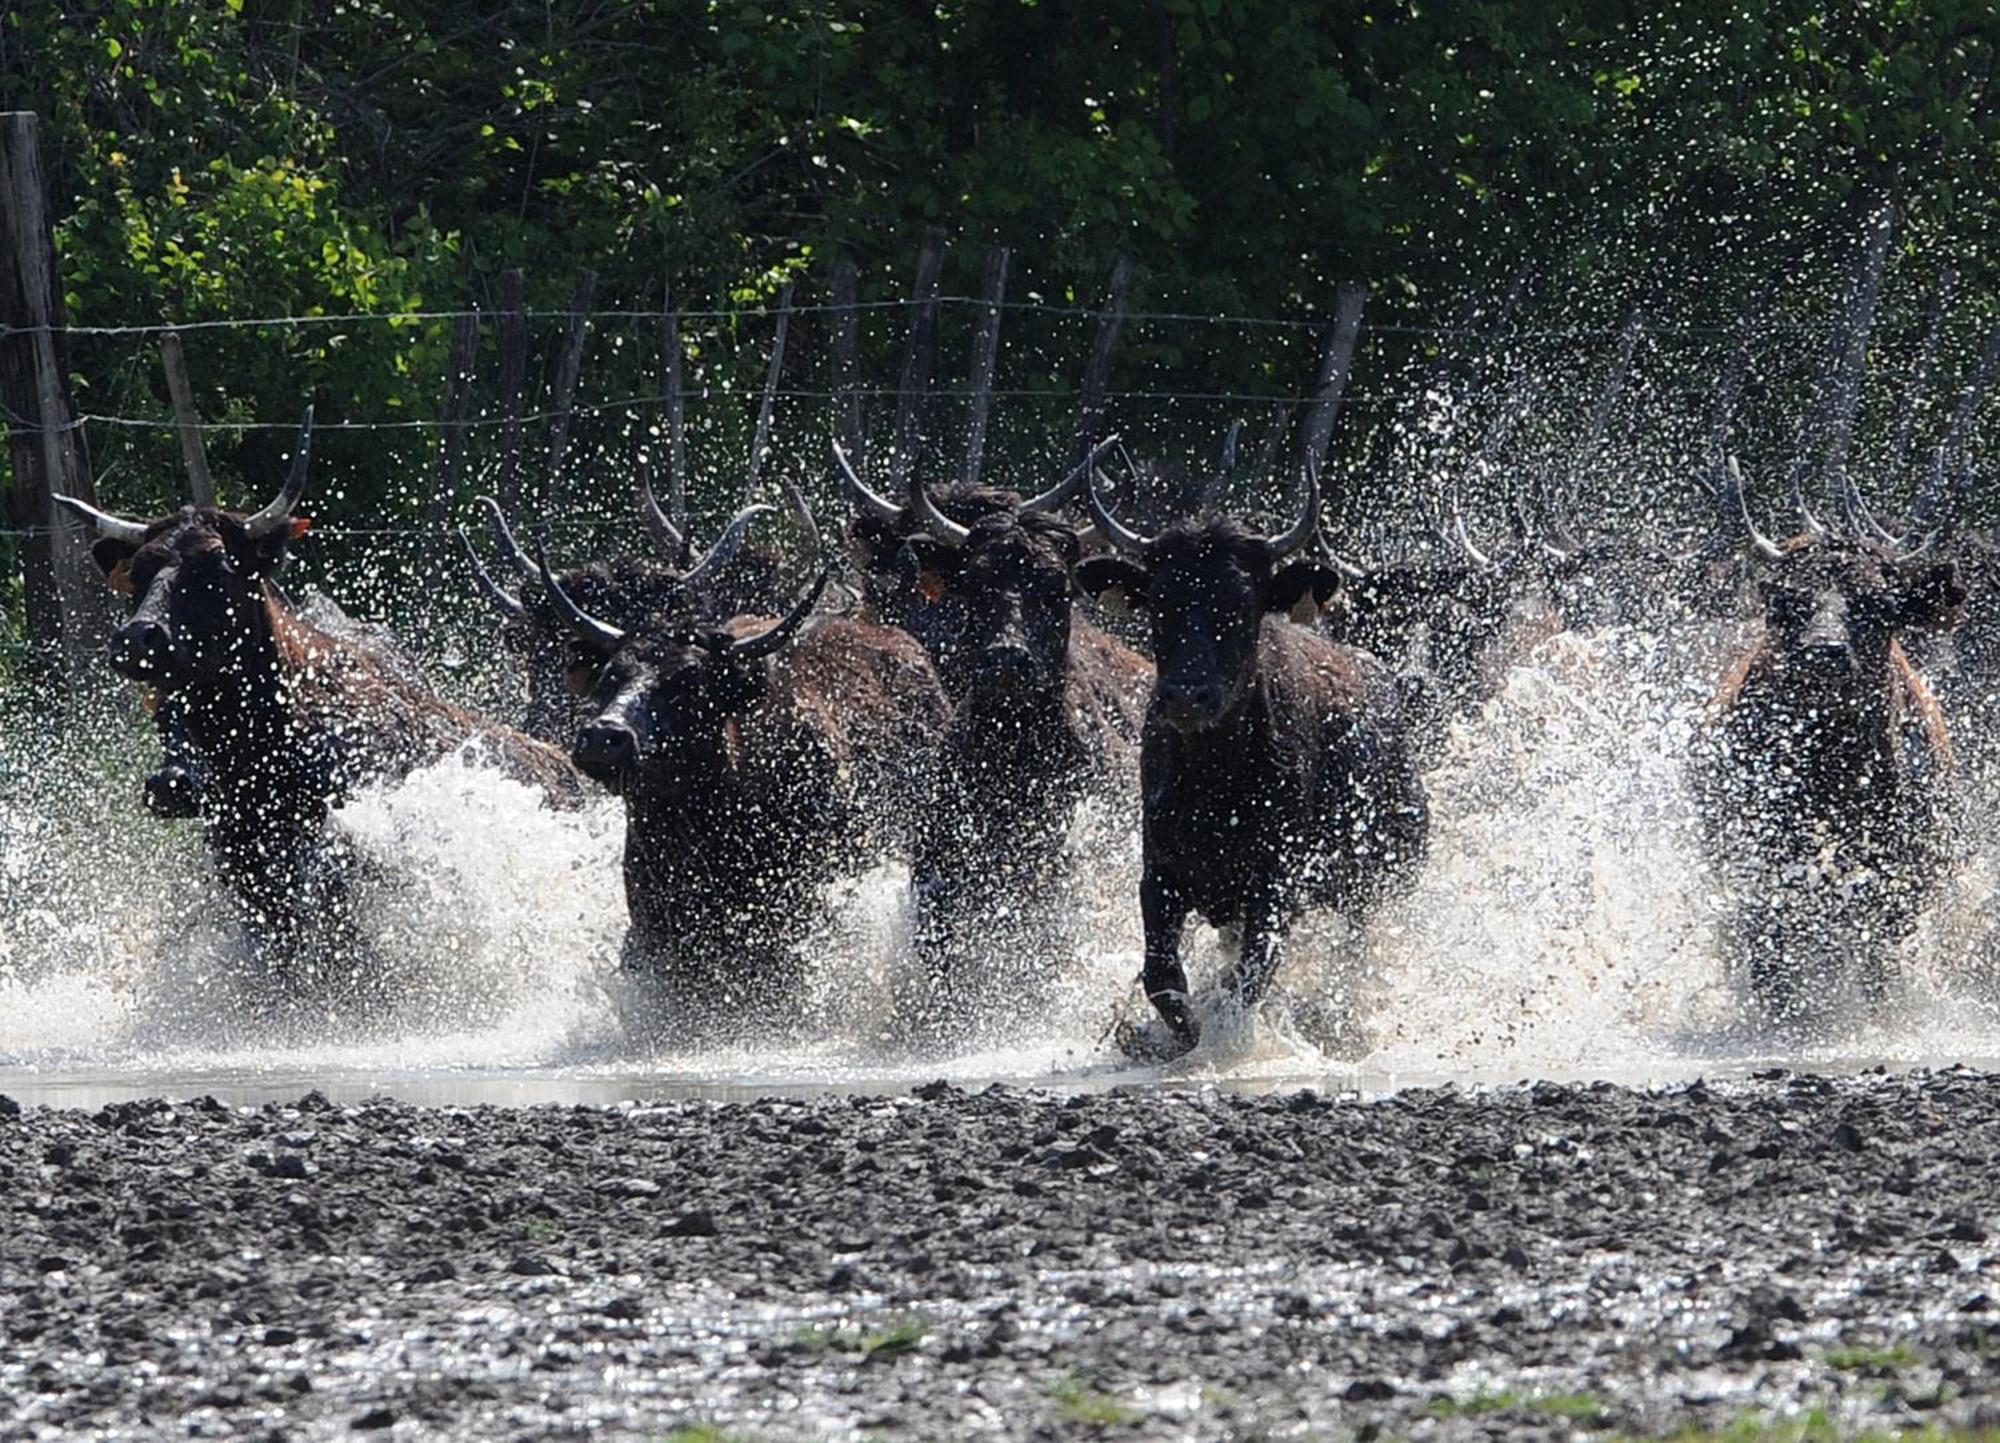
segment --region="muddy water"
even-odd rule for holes
[[[1435,817],[1432,854],[1420,883],[1358,937],[1331,918],[1301,930],[1285,973],[1288,994],[1239,1026],[1214,1026],[1199,1053],[1164,1070],[1126,1065],[1104,1040],[1118,1016],[1138,1014],[1137,836],[1096,814],[1080,823],[1073,900],[1081,945],[1055,995],[1018,1007],[1000,959],[990,980],[992,1027],[960,1055],[939,1059],[906,1046],[894,1008],[905,925],[900,870],[886,865],[843,890],[814,981],[817,1031],[729,1049],[651,1049],[632,1043],[614,960],[625,920],[618,872],[621,814],[609,800],[577,816],[548,813],[524,790],[454,759],[348,805],[341,821],[389,879],[368,897],[368,920],[395,970],[392,1007],[367,1017],[321,1016],[278,1027],[234,991],[239,968],[190,825],[155,822],[137,802],[143,755],[38,755],[17,735],[0,755],[0,1094],[87,1105],[137,1095],[210,1093],[245,1103],[319,1087],[338,1099],[387,1092],[412,1101],[516,1103],[893,1090],[933,1076],[1091,1090],[1127,1083],[1385,1092],[1414,1083],[1586,1077],[1638,1082],[1747,1071],[1778,1061],[1827,1069],[2000,1059],[2000,1022],[1978,981],[1994,930],[2000,856],[1977,851],[1907,951],[1903,993],[1889,1017],[1810,1044],[1746,1035],[1716,957],[1717,901],[1700,865],[1679,760],[1709,689],[1708,649],[1620,632],[1555,638],[1514,669],[1486,708],[1456,725],[1429,782]],[[1218,939],[1196,936],[1197,972],[1216,970]]]

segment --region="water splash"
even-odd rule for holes
[[[884,864],[839,887],[798,1026],[785,1036],[722,1047],[647,1048],[627,1036],[630,989],[620,978],[622,813],[608,798],[579,813],[551,813],[532,792],[456,757],[353,799],[337,822],[391,881],[364,899],[369,924],[396,968],[387,1012],[275,1035],[227,984],[237,959],[195,831],[142,814],[135,761],[117,758],[92,785],[17,787],[0,800],[0,1091],[290,1089],[315,1084],[418,1095],[607,1097],[672,1090],[901,1086],[936,1075],[1088,1086],[1130,1081],[1383,1088],[1414,1082],[1584,1076],[1633,1079],[1748,1066],[1774,1056],[1821,1066],[1988,1057],[2000,1052],[1988,964],[2000,924],[2000,859],[1976,851],[1909,946],[1903,1004],[1884,1020],[1803,1048],[1734,1031],[1739,1004],[1717,959],[1721,901],[1702,865],[1680,760],[1709,693],[1719,635],[1685,631],[1675,641],[1635,630],[1550,638],[1517,664],[1485,707],[1455,725],[1428,782],[1435,817],[1430,856],[1418,883],[1357,935],[1334,917],[1312,918],[1295,933],[1277,998],[1235,1024],[1213,1008],[1203,1047],[1166,1068],[1127,1064],[1106,1041],[1117,1016],[1138,1014],[1137,835],[1112,809],[1084,809],[1071,888],[1078,954],[1054,992],[1032,1007],[1008,1008],[1009,978],[996,968],[984,995],[995,1024],[947,1060],[914,1048],[895,1010],[908,934],[904,869]],[[1228,960],[1223,940],[1199,927],[1189,933],[1191,973],[1213,979]]]

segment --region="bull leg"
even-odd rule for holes
[[[1190,1010],[1186,973],[1180,962],[1179,951],[1189,907],[1177,889],[1156,873],[1148,869],[1141,886],[1141,908],[1145,942],[1143,986],[1149,1000],[1168,1027],[1190,1047],[1199,1039],[1199,1027]]]
[[[1252,897],[1245,909],[1242,944],[1238,960],[1230,975],[1229,989],[1245,1009],[1255,1006],[1267,991],[1280,963],[1288,909],[1278,889],[1270,889]]]

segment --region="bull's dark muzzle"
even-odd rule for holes
[[[583,728],[579,733],[573,749],[572,758],[577,767],[591,778],[607,785],[613,785],[637,765],[639,747],[637,733],[626,724],[613,722],[595,722]]]
[[[1856,669],[1856,660],[1852,647],[1844,641],[1828,640],[1807,642],[1795,648],[1790,661],[1798,672],[1814,678],[1839,679],[1854,676]]]
[[[107,659],[113,670],[131,679],[157,682],[170,675],[178,653],[171,632],[165,624],[149,619],[129,623],[113,632],[107,642]]]
[[[1225,709],[1226,696],[1221,686],[1204,683],[1181,683],[1162,678],[1158,685],[1157,704],[1160,717],[1173,729],[1184,732],[1196,731],[1212,725],[1220,719]]]

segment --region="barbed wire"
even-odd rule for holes
[[[660,309],[639,308],[541,309],[462,308],[225,318],[121,325],[0,326],[0,341],[11,335],[48,334],[69,336],[138,337],[201,331],[293,328],[370,323],[401,325],[474,318],[495,320],[511,316],[531,321],[646,321],[658,324],[669,315],[680,321],[775,318],[788,312],[770,305]],[[1137,311],[1032,300],[992,300],[980,296],[950,295],[935,297],[930,305],[1063,316],[1091,322],[1116,316],[1126,324],[1164,323],[1246,327],[1316,332],[1331,324],[1331,317],[1270,317],[1221,312]],[[1441,338],[1494,340],[1496,333],[1473,326],[1450,326],[1381,321],[1367,323],[1366,332]],[[1606,326],[1504,327],[1500,338],[1564,339],[1617,338],[1623,326]],[[793,303],[790,315],[912,309],[926,303],[907,297],[871,301]],[[1647,320],[1647,330],[1657,336],[1734,336],[1733,328]],[[1768,330],[1824,330],[1825,322],[1773,320],[1765,323]]]
[[[575,403],[572,407],[449,420],[419,417],[392,420],[315,420],[314,433],[449,430],[482,430],[618,411],[639,412],[655,410],[661,401],[656,393],[611,400]],[[186,424],[173,417],[138,417],[96,412],[81,413],[62,426],[39,427],[0,405],[0,421],[23,435],[62,434],[93,424],[130,429],[182,430],[184,426],[201,432],[296,431],[297,420],[197,420]],[[770,393],[776,399],[829,401],[849,398],[888,399],[910,394],[920,399],[969,398],[977,393],[971,386],[940,386],[909,394],[896,387],[780,388],[768,393],[746,387],[694,387],[683,394],[689,400],[746,399]],[[1282,406],[1304,405],[1316,398],[1306,393],[1214,391],[1111,390],[1104,393],[1106,401],[1186,402]],[[1346,393],[1341,405],[1362,408],[1422,402],[1433,399],[1433,391],[1415,390]],[[1080,390],[1060,387],[991,387],[984,393],[994,399],[1079,401]],[[1503,398],[1502,390],[1453,391],[1451,399],[1460,402]]]

